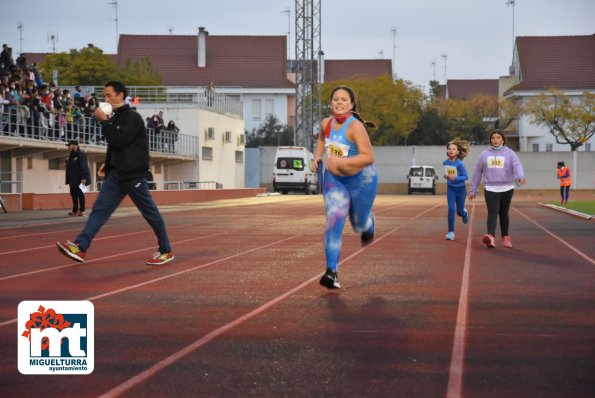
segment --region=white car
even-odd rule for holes
[[[273,191],[286,194],[290,191],[296,191],[303,192],[308,195],[312,193],[315,194],[319,193],[318,180],[318,175],[310,170],[310,166],[313,161],[313,154],[304,147],[278,147],[275,158],[275,163],[273,167]]]
[[[436,180],[437,178],[434,167],[423,165],[418,166],[411,166],[411,167],[407,176],[408,182],[408,195],[415,191],[430,192],[434,195],[436,194]]]

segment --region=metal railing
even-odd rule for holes
[[[181,181],[173,180],[171,181],[147,181],[150,190],[204,190],[223,189],[223,184],[219,183],[215,181]],[[97,181],[96,183],[97,191],[101,190],[102,185],[104,181]]]
[[[71,140],[77,140],[82,144],[98,146],[105,146],[106,144],[101,133],[101,128],[95,117],[81,117],[73,118],[72,122],[68,122],[62,119],[59,114],[52,113],[46,114],[31,112],[26,106],[19,106],[16,110],[0,113],[0,137],[22,138],[53,142],[58,141],[66,143]],[[147,132],[150,152],[172,155],[179,155],[187,157],[196,157],[198,153],[198,137],[168,130],[157,130],[147,127]],[[26,113],[23,108],[27,109]]]
[[[239,97],[216,92],[212,93],[207,92],[204,87],[198,87],[178,86],[174,87],[158,86],[131,86],[127,88],[129,97],[134,101],[137,99],[139,104],[169,103],[178,104],[195,104],[199,107],[217,112],[228,113],[243,117],[243,104]],[[103,93],[104,87],[94,87],[93,90],[97,95],[98,98],[103,98]]]

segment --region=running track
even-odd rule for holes
[[[74,238],[84,220],[0,228],[0,397],[323,397],[595,397],[595,224],[541,207],[534,202],[515,196],[511,213],[513,249],[488,249],[479,242],[485,230],[486,207],[480,199],[468,205],[471,215],[469,227],[456,220],[456,241],[445,241],[446,209],[444,196],[379,196],[375,205],[377,237],[373,244],[361,249],[358,236],[346,226],[340,275],[343,289],[331,292],[317,285],[325,263],[322,242],[324,219],[321,195],[256,198],[168,208],[164,214],[177,260],[167,266],[150,268],[143,261],[155,250],[155,238],[138,213],[112,218],[96,238],[84,265],[74,264],[57,252],[54,241]],[[17,306],[21,300],[91,300],[95,308],[95,371],[87,376],[23,376],[17,370]]]

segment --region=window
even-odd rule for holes
[[[243,163],[243,151],[235,151],[235,159],[236,163]]]
[[[51,158],[53,159],[48,159],[48,169],[51,170],[65,170],[65,166],[66,158]]]
[[[230,143],[232,139],[232,132],[230,131],[225,131],[223,138],[224,143]]]
[[[244,134],[242,134],[238,136],[238,145],[245,145],[246,141],[246,135]]]
[[[265,102],[265,117],[267,117],[274,114],[274,100],[270,99],[266,99]]]
[[[590,152],[591,150],[591,143],[585,143],[584,148],[585,146],[585,152]]]
[[[549,143],[547,144],[546,145],[545,151],[548,152],[552,152],[553,150],[553,144]]]
[[[33,170],[33,158],[32,156],[28,156],[27,159],[27,169],[31,170],[32,168]]]
[[[253,100],[252,101],[252,119],[255,120],[261,120],[262,118],[262,111],[261,109],[262,105],[262,101],[260,100],[255,99]]]
[[[532,151],[535,152],[539,152],[539,143],[536,143],[532,144]]]
[[[416,177],[422,177],[423,175],[423,168],[419,167],[412,167],[410,171],[410,175]]]
[[[215,138],[215,131],[213,127],[209,127],[209,128],[205,130],[205,141],[208,140],[214,140]]]
[[[301,158],[295,158],[281,157],[277,159],[277,165],[276,165],[278,169],[291,169],[295,170],[300,171],[304,170],[304,160]]]
[[[212,160],[213,158],[213,149],[210,147],[204,147],[203,145],[202,150],[202,159],[205,160]]]

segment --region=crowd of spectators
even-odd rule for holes
[[[75,92],[71,93],[69,89],[61,89],[53,82],[48,83],[44,82],[35,63],[28,64],[25,56],[21,54],[16,61],[13,60],[11,48],[4,44],[0,59],[0,134],[50,140],[57,140],[66,142],[76,139],[83,143],[102,143],[102,138],[98,123],[91,117],[98,103],[95,93],[85,95],[81,94],[80,86],[76,86]]]
[[[159,113],[145,119],[147,128],[149,132],[153,131],[155,139],[150,142],[152,151],[156,151],[174,153],[175,151],[175,144],[178,140],[179,129],[173,120],[170,120],[167,125],[164,124],[163,111],[160,111]]]
[[[104,144],[99,124],[93,116],[95,110],[99,103],[95,93],[82,94],[80,86],[76,86],[73,92],[66,88],[60,88],[53,82],[44,82],[35,63],[29,64],[22,54],[14,61],[11,48],[5,43],[0,56],[0,134],[21,137],[68,142],[77,139],[80,143],[95,144]],[[149,134],[151,150],[174,153],[179,130],[174,121],[164,124],[163,111],[146,119]]]

